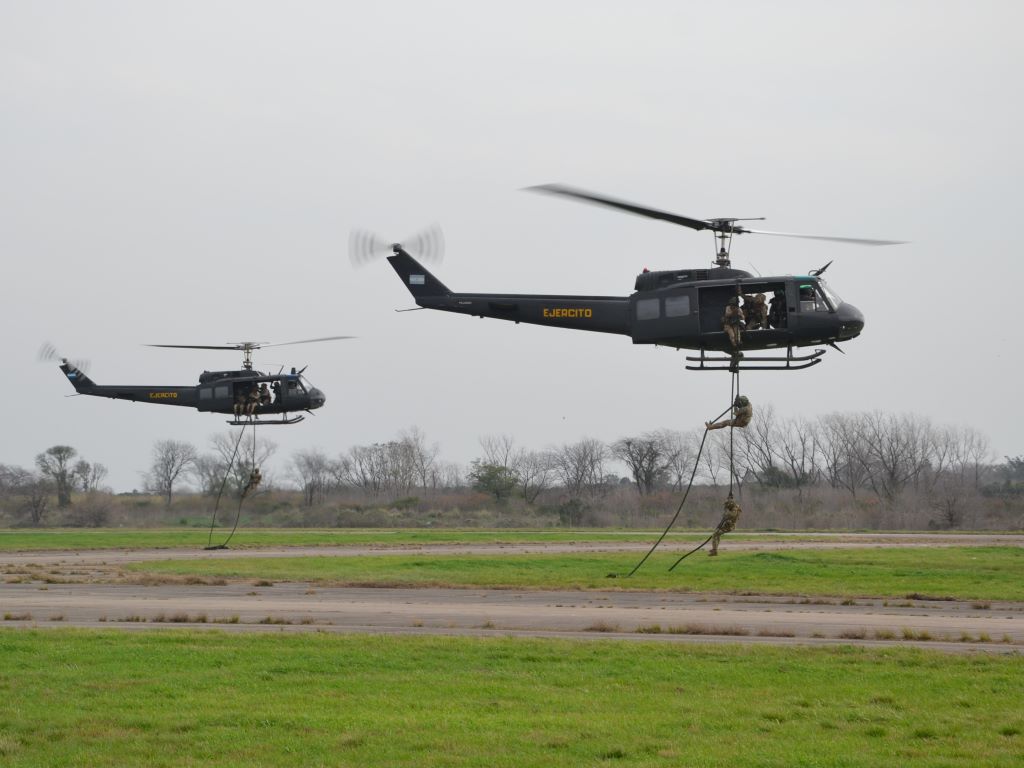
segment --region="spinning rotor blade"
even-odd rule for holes
[[[804,234],[767,231],[747,229],[743,228],[740,233],[749,233],[789,237],[858,244],[872,246],[905,244],[909,241],[896,241],[872,239],[839,237]]]
[[[243,350],[247,348],[257,349],[264,343],[257,343],[247,342],[245,343],[222,345],[186,345],[164,344],[150,344],[144,345],[149,347],[168,348],[200,349],[217,350]]]
[[[163,348],[203,349],[212,350],[222,350],[247,351],[256,350],[266,347],[337,340],[358,338],[353,336],[333,336],[313,339],[277,343],[265,342],[254,342],[250,341],[233,343],[229,343],[225,345],[187,345],[165,344],[149,344],[144,346]]]
[[[349,255],[351,263],[355,266],[359,267],[376,260],[383,256],[390,254],[391,250],[390,244],[372,233],[364,230],[353,230],[349,237]]]
[[[359,338],[354,336],[332,336],[330,337],[326,337],[304,340],[276,343],[267,343],[261,345],[264,347],[272,347],[290,345],[338,340],[352,339]]]
[[[354,230],[349,236],[349,249],[350,261],[358,267],[393,253],[395,247],[399,245],[423,262],[439,263],[443,260],[445,245],[443,233],[440,227],[435,224],[399,243],[388,242],[374,234],[363,230]]]
[[[690,218],[634,204],[613,198],[601,196],[582,190],[558,184],[548,184],[536,186],[527,187],[526,190],[570,197],[596,204],[611,207],[631,213],[688,227],[695,230],[714,229],[715,225],[708,221]]]
[[[53,344],[49,342],[44,342],[38,353],[38,359],[42,362],[59,362],[68,363],[73,367],[86,372],[90,366],[90,361],[81,359],[69,361],[65,356],[61,355]]]
[[[737,218],[717,218],[698,220],[634,204],[613,198],[603,196],[559,184],[549,184],[525,188],[528,190],[559,195],[578,199],[595,204],[611,207],[631,213],[688,227],[695,230],[710,230],[720,234],[760,234],[850,243],[873,246],[903,244],[907,241],[895,241],[860,238],[852,238],[778,232],[749,229],[736,223],[742,221],[763,220],[763,216],[757,219]]]

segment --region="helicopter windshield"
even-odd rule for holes
[[[834,290],[829,287],[823,279],[819,277],[818,280],[818,284],[819,288],[831,305],[831,309],[835,310],[842,304],[842,300]]]

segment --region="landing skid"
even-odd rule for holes
[[[246,417],[229,421],[227,423],[234,426],[262,426],[295,424],[304,420],[304,416],[300,415],[289,417],[285,414],[279,419],[266,420],[250,417]]]
[[[742,370],[797,370],[811,367],[821,362],[826,350],[822,349],[817,349],[809,355],[794,356],[791,346],[784,357],[775,356],[753,357],[736,355],[715,357],[709,356],[702,349],[699,357],[687,356],[686,361],[699,362],[699,365],[687,365],[686,370],[724,370],[735,372]],[[748,363],[774,363],[774,365],[752,365]],[[716,365],[723,362],[726,365]]]

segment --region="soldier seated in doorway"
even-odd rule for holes
[[[722,327],[729,339],[734,354],[738,352],[741,344],[741,332],[745,324],[745,316],[743,311],[739,305],[739,297],[733,296],[727,303],[724,314],[722,318]]]
[[[765,294],[759,293],[754,296],[744,296],[744,302],[743,309],[745,317],[747,331],[753,330],[768,329],[768,307],[765,301]]]

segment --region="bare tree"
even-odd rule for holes
[[[857,460],[865,470],[869,484],[875,493],[890,503],[894,501],[908,485],[916,485],[932,457],[934,444],[931,435],[931,425],[926,419],[912,415],[897,416],[878,412],[862,414],[858,420],[859,434]]]
[[[411,464],[411,470],[421,488],[427,490],[430,486],[440,451],[438,444],[428,445],[425,434],[416,426],[399,434],[400,442],[407,453]]]
[[[551,485],[554,475],[553,461],[550,453],[541,451],[522,451],[519,456],[517,462],[520,485],[524,499],[529,504],[533,504],[541,493]]]
[[[385,487],[386,479],[386,455],[380,444],[376,444],[369,446],[354,446],[345,454],[341,456],[336,466],[337,478],[340,484],[356,487],[373,496],[379,495]]]
[[[407,495],[411,490],[417,477],[415,452],[410,445],[400,440],[386,443],[376,443],[369,446],[354,446],[339,461],[336,472],[339,480],[342,484],[360,488],[365,492],[375,496],[385,493],[396,495]]]
[[[639,495],[647,495],[654,491],[666,478],[674,460],[672,443],[663,439],[662,433],[650,432],[640,436],[623,438],[613,443],[610,449],[612,455],[621,460],[628,467]]]
[[[208,454],[197,456],[189,470],[189,474],[199,486],[202,493],[208,496],[217,495],[225,479],[225,468],[218,456]]]
[[[171,506],[175,484],[194,468],[198,457],[198,452],[192,444],[173,440],[161,440],[153,446],[151,467],[145,476],[145,486],[148,491],[159,494],[165,498],[166,506]]]
[[[818,441],[818,452],[822,474],[831,487],[844,489],[855,497],[860,489],[867,486],[867,470],[864,462],[858,458],[867,454],[860,445],[863,435],[859,425],[859,417],[855,415],[832,414],[819,418]]]
[[[745,428],[732,430],[733,450],[736,458],[745,471],[750,473],[757,482],[764,485],[777,484],[778,472],[776,465],[777,457],[774,447],[779,428],[772,405],[764,405],[756,410],[750,424]]]
[[[75,478],[71,462],[78,452],[72,446],[56,445],[37,455],[35,461],[41,473],[53,481],[57,495],[59,508],[65,508],[71,505],[71,495]]]
[[[660,439],[670,448],[670,459],[666,472],[673,490],[678,491],[682,490],[684,484],[689,482],[691,476],[695,476],[695,465],[698,442],[691,433],[684,433],[679,431],[666,429],[659,432]]]
[[[336,476],[336,469],[328,456],[319,449],[301,451],[292,458],[292,473],[298,482],[303,493],[304,504],[310,507],[317,503],[321,503],[330,489],[332,482],[332,478]]]
[[[819,477],[816,432],[816,428],[813,422],[801,419],[788,419],[781,423],[774,446],[774,453],[778,458],[787,479],[786,484],[797,489],[798,497],[802,499],[804,488],[815,483]]]
[[[707,434],[700,460],[702,474],[716,487],[719,483],[719,479],[724,472],[728,474],[730,467],[730,435],[722,434],[728,430],[717,430]]]
[[[214,450],[213,456],[202,462],[203,472],[212,474],[214,482],[214,493],[218,492],[222,484],[238,497],[246,487],[253,467],[261,468],[263,488],[269,487],[272,483],[269,472],[263,467],[276,451],[277,444],[267,439],[256,440],[252,438],[247,439],[244,432],[238,435],[230,432],[214,435],[211,439],[211,445]]]
[[[516,447],[514,438],[506,433],[501,435],[486,435],[478,439],[484,453],[482,463],[501,467],[507,470],[516,471],[519,458],[522,451]]]
[[[102,464],[98,462],[91,463],[81,458],[74,466],[72,470],[73,483],[85,493],[92,493],[99,490],[100,483],[104,480],[108,473],[108,469]]]
[[[20,506],[19,511],[26,515],[33,526],[38,526],[42,524],[51,497],[55,490],[54,483],[41,474],[28,473],[19,487],[19,492],[23,500]]]
[[[54,484],[43,475],[26,470],[20,467],[0,464],[0,499],[7,501],[12,512],[19,518],[27,518],[30,525],[37,526],[41,525],[51,497],[54,492]]]
[[[551,451],[552,467],[569,495],[573,499],[579,499],[588,491],[600,489],[604,478],[604,463],[608,454],[607,448],[603,442],[590,438],[584,438],[576,443],[564,445]]]

